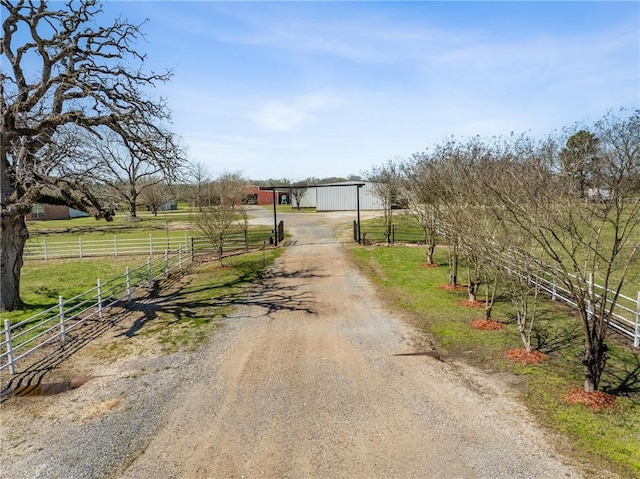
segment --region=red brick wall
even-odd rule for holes
[[[69,207],[65,206],[56,205],[52,205],[44,204],[44,217],[34,218],[32,217],[31,213],[27,214],[25,218],[28,221],[55,220],[60,219],[69,219]]]

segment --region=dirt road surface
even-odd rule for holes
[[[77,390],[52,398],[17,398],[2,407],[3,428],[1,477],[24,478],[366,478],[578,478],[582,474],[552,449],[554,441],[531,421],[508,387],[492,377],[463,365],[419,355],[402,355],[429,351],[428,343],[409,325],[379,302],[373,286],[347,261],[335,229],[346,232],[353,215],[290,214],[284,218],[292,242],[262,283],[248,287],[235,312],[197,353],[177,353],[168,358],[148,355],[87,367],[81,353],[72,361],[75,371],[98,377]],[[271,225],[270,211],[256,209],[257,221]]]
[[[377,303],[373,287],[346,262],[329,221],[314,215],[287,216],[286,223],[293,242],[264,286],[251,294],[205,353],[203,374],[183,396],[141,456],[121,476],[128,478],[183,477],[198,478],[244,477],[451,478],[539,478],[579,477],[546,445],[544,435],[529,422],[506,391],[481,375],[470,377],[446,364],[426,356],[395,356],[422,348],[411,330]]]

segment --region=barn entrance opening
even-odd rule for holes
[[[352,188],[356,204],[356,208],[357,218],[354,222],[354,240],[361,244],[362,239],[361,232],[361,227],[360,190],[366,184],[359,182],[348,182],[350,183],[307,185],[276,185],[260,187],[260,190],[272,192],[273,202],[273,211],[274,237],[276,247],[283,238],[282,222],[278,223],[277,208],[278,200],[281,196],[277,193],[284,191],[288,192],[290,197],[294,195],[294,190],[305,191],[311,188]]]

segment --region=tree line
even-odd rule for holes
[[[368,178],[379,182],[379,193],[385,199],[385,218],[390,226],[392,210],[390,206],[395,198],[404,197],[409,211],[423,228],[427,246],[426,261],[432,264],[437,238],[445,238],[449,254],[449,280],[452,285],[459,284],[458,263],[464,261],[467,273],[465,281],[470,300],[475,301],[482,286],[484,291],[485,318],[490,321],[498,282],[506,289],[515,308],[518,328],[526,350],[532,349],[531,335],[539,289],[526,278],[546,268],[554,268],[556,277],[576,304],[584,335],[584,351],[581,360],[584,370],[586,391],[597,390],[607,359],[608,325],[624,285],[637,285],[640,241],[640,109],[623,109],[609,112],[592,126],[577,125],[542,139],[520,134],[486,139],[475,137],[461,140],[450,138],[426,151],[416,153],[406,160],[396,159],[372,170]],[[509,271],[503,267],[505,261],[512,265]],[[604,289],[588,287],[595,282]]]

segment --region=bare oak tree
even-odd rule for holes
[[[141,35],[141,26],[119,18],[106,25],[96,22],[102,12],[100,4],[95,0],[69,1],[64,4],[21,0],[16,2],[2,0],[2,37],[0,41],[1,67],[0,72],[1,108],[0,157],[0,232],[1,288],[0,309],[12,310],[22,306],[19,291],[24,246],[29,235],[24,217],[36,202],[64,204],[110,219],[111,215],[92,192],[84,174],[90,167],[73,147],[73,138],[84,130],[99,136],[99,129],[104,126],[119,135],[133,151],[144,151],[154,156],[156,147],[149,139],[165,133],[159,125],[170,117],[164,101],[149,98],[141,89],[169,80],[171,72],[147,73],[141,68],[146,58],[135,49],[134,43]]]
[[[91,147],[91,152],[86,155],[94,160],[94,166],[88,171],[95,184],[103,184],[109,188],[113,194],[120,197],[128,206],[130,220],[136,220],[139,199],[146,189],[159,185],[176,183],[181,180],[183,165],[183,155],[176,141],[170,133],[162,131],[149,131],[143,141],[153,147],[145,148],[139,148],[134,144],[129,144],[128,140],[110,130],[103,128],[99,137],[94,135],[88,136],[88,141]]]
[[[201,162],[195,162],[190,165],[188,175],[191,192],[191,197],[193,202],[193,206],[197,207],[200,212],[205,204],[210,206],[210,195],[204,193],[209,180],[209,174],[206,166]]]
[[[391,232],[393,216],[393,209],[400,199],[401,193],[401,179],[402,177],[398,161],[389,160],[381,166],[375,167],[366,175],[368,181],[372,182],[374,191],[377,197],[382,201],[387,242],[391,242]]]

